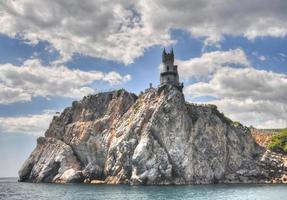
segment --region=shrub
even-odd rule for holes
[[[243,126],[239,121],[235,121],[232,123],[236,126]]]
[[[118,97],[126,90],[122,89],[120,89],[116,91],[116,93],[117,97]]]
[[[279,134],[274,136],[271,138],[271,142],[268,146],[269,149],[273,151],[284,153],[287,153],[287,129],[282,129]]]

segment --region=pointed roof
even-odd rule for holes
[[[163,54],[166,54],[166,51],[164,47]]]

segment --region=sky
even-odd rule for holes
[[[175,54],[175,62],[178,66],[180,79],[184,84],[184,95],[188,102],[214,104],[228,117],[245,125],[260,128],[283,128],[287,126],[287,0],[238,0],[181,0],[140,0],[136,1],[120,0],[111,1],[103,0],[0,0],[0,177],[16,176],[21,165],[36,145],[36,138],[43,135],[55,113],[60,112],[66,107],[71,105],[72,101],[81,99],[84,95],[124,88],[128,91],[138,94],[146,89],[151,82],[155,87],[159,84],[159,67],[161,63],[161,54],[164,47],[169,51],[173,47]]]

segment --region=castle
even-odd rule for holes
[[[176,87],[182,92],[183,87],[183,83],[180,83],[179,81],[179,77],[178,72],[177,65],[174,65],[174,53],[172,48],[170,53],[167,53],[164,48],[162,55],[162,66],[163,64],[160,74],[160,83],[159,87],[161,87],[167,85],[172,85]]]

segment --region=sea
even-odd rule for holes
[[[16,178],[0,178],[0,199],[7,200],[69,200],[117,200],[158,200],[173,199],[178,200],[182,199],[203,200],[209,199],[214,200],[283,200],[287,200],[287,185],[279,185],[274,184],[270,185],[264,184],[235,184],[227,185],[223,184],[211,185],[195,185],[173,186],[139,186],[117,185],[100,185],[78,184],[46,184],[42,183],[38,184],[30,183],[19,183]]]

